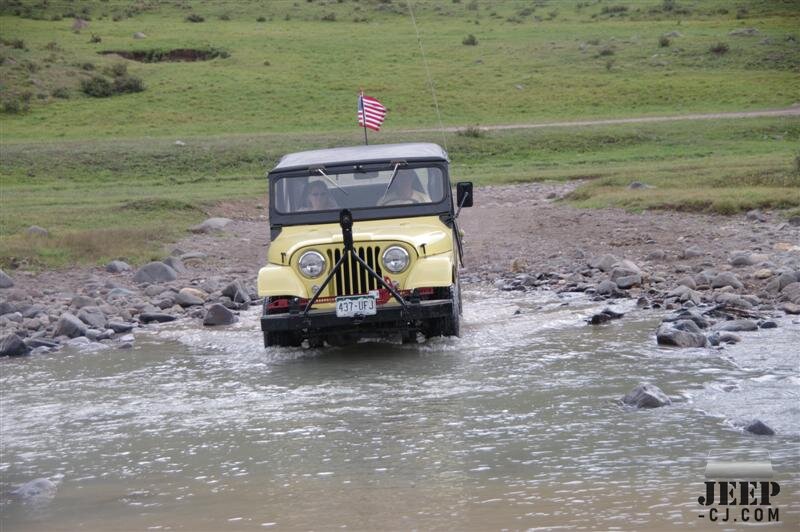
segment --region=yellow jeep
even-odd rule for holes
[[[261,322],[265,346],[297,346],[305,339],[312,345],[347,343],[362,337],[400,334],[403,341],[416,341],[418,331],[427,336],[458,336],[461,310],[458,268],[462,253],[457,217],[461,207],[472,206],[472,183],[458,183],[454,202],[449,179],[447,153],[439,146],[428,142],[334,148],[286,154],[268,175],[271,240],[266,264],[258,273],[258,293],[264,300]]]

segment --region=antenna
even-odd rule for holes
[[[415,18],[412,5],[412,0],[407,0],[407,3],[412,21],[416,34],[418,43],[421,53],[423,63],[435,108],[442,137],[442,139],[445,151],[447,152],[447,144],[443,125],[436,95],[435,89],[430,72],[420,34]]]

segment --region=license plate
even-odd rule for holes
[[[345,296],[336,298],[336,313],[337,317],[353,317],[357,315],[376,315],[376,297],[373,295],[367,295],[365,296]]]

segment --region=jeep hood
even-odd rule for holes
[[[452,251],[452,229],[447,226],[436,216],[424,217],[399,218],[379,220],[356,221],[353,225],[353,239],[356,244],[381,241],[403,242],[414,248],[419,256],[429,256]],[[275,264],[288,264],[293,254],[303,248],[339,243],[343,241],[341,227],[337,224],[326,224],[284,227],[278,236],[270,245],[268,253],[268,262]],[[425,251],[421,248],[424,243]]]

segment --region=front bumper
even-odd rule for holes
[[[261,315],[261,330],[266,333],[279,332],[301,332],[308,335],[343,334],[365,332],[376,333],[418,330],[424,321],[450,316],[452,312],[452,301],[447,300],[427,300],[416,303],[408,303],[405,311],[401,306],[379,307],[375,315],[340,318],[336,316],[335,310],[311,310],[305,318],[301,312]]]

